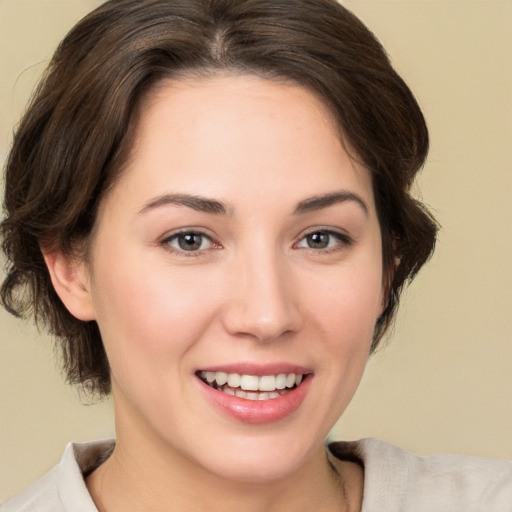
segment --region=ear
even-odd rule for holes
[[[63,303],[71,314],[78,319],[84,321],[95,320],[95,314],[92,302],[90,288],[90,279],[84,262],[65,254],[61,251],[54,251],[48,252],[43,250],[43,256],[50,275],[53,287]]]

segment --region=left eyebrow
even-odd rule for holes
[[[354,202],[359,205],[367,217],[369,214],[369,208],[363,199],[358,195],[352,192],[343,190],[336,192],[330,193],[323,195],[311,197],[299,202],[294,212],[295,215],[326,208],[335,204],[347,202],[347,201]]]

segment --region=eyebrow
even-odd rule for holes
[[[312,197],[299,202],[293,214],[301,214],[329,207],[335,204],[347,202],[347,201],[354,202],[359,205],[368,217],[369,211],[368,207],[364,200],[358,195],[349,191],[342,190],[337,192],[330,193],[323,195]]]
[[[227,215],[231,210],[226,204],[220,201],[199,196],[186,194],[164,194],[149,201],[138,213],[142,214],[159,207],[168,206],[184,206],[200,212],[219,215]],[[360,206],[366,215],[368,215],[368,207],[362,198],[358,195],[352,192],[345,190],[312,197],[299,202],[294,211],[295,216],[301,214],[322,209],[337,204],[349,201],[353,201]]]
[[[195,195],[181,194],[164,194],[153,199],[146,204],[139,212],[139,214],[145,213],[156,208],[164,206],[185,206],[194,210],[206,213],[221,215],[226,215],[228,212],[228,207],[223,203],[219,201]]]

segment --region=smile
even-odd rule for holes
[[[197,376],[210,387],[229,395],[248,400],[269,400],[279,398],[300,385],[303,379],[303,375],[295,373],[257,376],[253,375],[221,372],[200,371]]]

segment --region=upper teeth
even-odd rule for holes
[[[303,376],[302,374],[285,374],[257,376],[251,375],[220,372],[208,372],[202,371],[200,375],[204,379],[210,384],[215,381],[219,387],[227,383],[232,388],[240,388],[247,391],[269,391],[281,390],[286,388],[290,388],[301,383]]]

